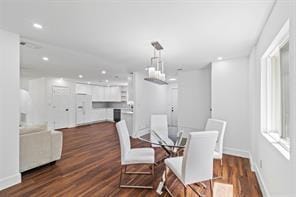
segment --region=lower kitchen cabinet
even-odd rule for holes
[[[106,120],[111,121],[113,121],[113,108],[107,108],[106,111]]]

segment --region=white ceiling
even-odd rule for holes
[[[95,1],[87,0],[37,0],[33,1],[11,0],[2,0],[1,21],[0,27],[20,34],[23,40],[37,43],[40,49],[21,48],[21,63],[24,75],[33,75],[77,78],[77,74],[82,74],[86,80],[125,80],[128,73],[134,71],[143,71],[144,67],[149,65],[153,49],[150,43],[157,40],[164,46],[163,56],[168,74],[174,75],[178,67],[186,70],[195,69],[206,65],[220,56],[228,58],[247,56],[254,45],[267,18],[274,0],[192,0],[188,1],[148,0]],[[32,23],[38,23],[44,26],[43,30],[38,30],[32,27]],[[107,75],[103,76],[99,73],[103,69],[107,70]],[[42,60],[43,56],[49,57],[48,63]],[[119,75],[119,79],[114,79],[115,75]]]

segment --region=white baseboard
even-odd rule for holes
[[[252,154],[248,151],[234,148],[224,147],[224,149],[223,153],[235,156],[243,157],[244,158],[248,158],[250,162],[250,166],[252,171],[255,172],[257,179],[258,180],[261,191],[264,197],[269,197],[271,196],[264,182],[263,177],[259,169],[253,159]]]
[[[253,168],[256,175],[257,179],[259,183],[259,184],[263,197],[271,197],[271,196],[264,182],[263,177],[259,169],[255,163],[253,163]]]
[[[250,158],[250,155],[249,151],[247,151],[239,149],[227,147],[224,147],[223,149],[223,153],[235,156],[246,158]]]
[[[21,183],[21,175],[20,173],[16,173],[15,175],[10,176],[0,179],[0,191],[4,189],[19,183]]]

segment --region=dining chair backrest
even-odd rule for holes
[[[218,131],[203,131],[201,132],[193,132],[189,133],[188,140],[186,146],[182,163],[182,178],[185,184],[190,184],[208,180],[213,178],[213,158],[215,146],[218,135]]]
[[[158,134],[159,135],[164,137],[168,137],[168,126],[167,115],[165,114],[154,114],[152,115],[151,116],[151,130],[152,130]]]
[[[117,121],[116,126],[119,138],[121,153],[121,164],[124,161],[127,155],[131,148],[130,139],[128,129],[125,120],[122,120],[118,122]]]
[[[215,119],[208,119],[206,125],[205,130],[208,131],[219,131],[218,136],[216,144],[215,151],[221,155],[223,154],[223,146],[224,136],[226,128],[226,121]]]

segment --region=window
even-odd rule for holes
[[[261,59],[261,131],[266,134],[272,137],[273,141],[280,145],[287,151],[289,151],[290,136],[289,133],[289,21],[287,21],[283,27]]]

